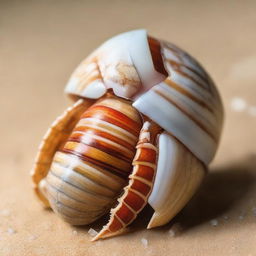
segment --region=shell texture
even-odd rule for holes
[[[93,241],[97,240],[100,238],[110,237],[123,232],[127,226],[136,218],[138,213],[144,208],[147,203],[148,198],[152,189],[155,175],[156,169],[158,150],[156,146],[156,135],[162,130],[159,126],[153,123],[147,121],[144,124],[140,133],[139,140],[136,147],[137,151],[132,163],[133,167],[132,173],[129,177],[129,184],[124,188],[124,192],[122,196],[118,199],[118,205],[111,210],[111,214],[110,219],[107,225],[103,227],[101,231],[98,235],[94,237]]]
[[[158,41],[153,40],[150,46],[148,42],[146,30],[134,30],[136,31],[127,32],[114,37],[108,40],[80,64],[71,76],[66,88],[66,93],[94,99],[99,97],[105,94],[107,89],[112,88],[115,94],[118,96],[131,99],[138,96],[156,84],[164,80],[166,76],[166,72],[163,66],[161,56],[159,53],[160,49]]]
[[[155,211],[147,227],[151,228],[164,225],[176,215],[185,205],[194,194],[206,174],[206,168],[204,164],[188,150],[185,146],[172,136],[166,132],[163,132],[159,137],[159,142],[158,146],[159,152],[159,156],[157,166],[157,170],[153,189],[148,200],[148,202]]]
[[[206,174],[207,166],[213,159],[219,143],[223,120],[223,108],[220,96],[211,78],[199,63],[190,55],[173,44],[150,37],[145,30],[135,30],[118,35],[105,42],[80,64],[71,76],[65,91],[75,99],[82,98],[77,102],[54,123],[44,138],[32,173],[36,192],[40,199],[68,222],[75,225],[89,224],[110,211],[110,219],[93,240],[121,234],[148,202],[155,211],[147,227],[152,228],[166,224],[180,211],[194,194]]]
[[[135,149],[142,123],[139,113],[131,106],[131,103],[125,100],[121,100],[111,96],[110,95],[98,102],[85,111],[81,116],[79,121],[68,138],[63,146],[59,148],[54,157],[46,179],[46,189],[51,206],[55,212],[61,215],[63,219],[72,224],[77,225],[82,225],[90,223],[109,211],[127,181],[127,178],[131,172],[131,164],[135,154]]]
[[[59,117],[55,120],[46,133],[39,147],[39,151],[36,157],[34,166],[31,172],[32,179],[34,183],[34,188],[35,192],[40,199],[46,207],[49,207],[49,203],[48,200],[44,194],[45,187],[45,183],[44,179],[47,175],[53,159],[54,155],[57,150],[69,135],[73,129],[81,115],[92,103],[91,101],[85,101],[80,98],[73,106],[69,108]]]
[[[164,81],[156,85],[150,90],[137,99],[132,105],[142,113],[151,118],[167,131],[172,134],[178,139],[202,161],[207,165],[214,157],[220,137],[223,119],[223,109],[220,97],[213,82],[206,72],[195,59],[179,48],[170,43],[161,42],[162,55],[164,60],[165,65],[169,75]]]

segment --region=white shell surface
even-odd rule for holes
[[[223,117],[223,109],[220,97],[213,82],[202,67],[189,55],[177,47],[169,43],[162,42],[162,52],[166,69],[169,75],[167,79],[155,86],[136,100],[132,105],[139,111],[153,120],[179,140],[196,156],[207,165],[214,157],[218,144],[222,127]]]
[[[88,61],[87,59],[80,64],[73,73],[70,78],[66,86],[65,91],[67,94],[76,95],[87,98],[96,99],[102,96],[106,93],[106,87],[103,82],[100,71],[97,64],[90,58]]]
[[[102,96],[108,88],[112,88],[116,95],[124,98],[135,99],[153,86],[164,80],[165,76],[155,70],[149,46],[147,34],[146,30],[136,30],[120,34],[108,40],[79,65],[72,75],[66,87],[66,93],[94,99]]]
[[[149,198],[148,202],[155,211],[147,227],[150,228],[163,225],[170,221],[184,206],[193,195],[201,182],[205,174],[205,168],[202,162],[195,157],[190,151],[176,139],[165,132],[159,136],[159,155],[155,180],[152,192]]]

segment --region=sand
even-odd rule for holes
[[[0,256],[69,255],[82,256],[119,255],[149,255],[153,256],[182,255],[198,256],[203,255],[235,255],[244,256],[255,255],[256,247],[256,140],[255,136],[256,124],[256,69],[256,32],[255,1],[103,1],[0,1],[0,107],[1,126],[0,173]],[[130,233],[113,239],[91,243],[91,237],[88,233],[89,228],[98,230],[105,220],[89,227],[75,228],[65,223],[52,212],[44,210],[33,194],[29,173],[41,138],[52,121],[72,103],[63,95],[63,88],[71,72],[80,61],[104,40],[118,33],[136,28],[147,28],[150,34],[173,42],[186,49],[205,66],[218,85],[224,102],[226,117],[222,140],[217,154],[210,168],[209,174],[196,195],[176,218],[164,227],[146,231],[145,226],[152,212],[147,208],[131,228]]]

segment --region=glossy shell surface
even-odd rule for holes
[[[128,177],[131,173],[132,169],[132,162],[137,148],[135,148],[142,124],[141,118],[139,114],[131,105],[131,103],[126,100],[115,97],[109,96],[94,104],[81,115],[78,122],[65,142],[57,151],[54,156],[46,178],[46,190],[50,205],[56,213],[60,214],[63,219],[72,224],[77,225],[84,225],[92,222],[108,212],[111,207],[115,204],[117,198],[126,184]]]
[[[223,120],[223,106],[218,92],[211,78],[198,62],[183,50],[170,43],[150,37],[145,30],[135,30],[118,35],[107,41],[82,62],[73,73],[66,87],[66,93],[77,98],[82,98],[53,124],[44,138],[32,173],[36,192],[45,205],[49,205],[68,222],[76,225],[87,224],[93,222],[112,208],[109,221],[93,240],[121,234],[148,202],[155,211],[149,223],[148,228],[164,225],[178,213],[195,193],[207,171],[207,166],[212,160],[216,152],[221,133]]]
[[[70,94],[91,98],[95,98],[105,93],[108,88],[112,88],[117,96],[128,98],[134,100],[133,106],[146,116],[150,118],[167,131],[179,140],[201,160],[207,165],[213,158],[216,152],[222,128],[223,118],[223,106],[218,92],[214,83],[210,77],[200,64],[191,56],[183,50],[172,44],[164,41],[155,39],[147,35],[146,30],[137,30],[124,33],[110,39],[83,61],[74,72],[66,88],[66,92]],[[99,83],[106,89],[101,91],[99,88]],[[88,87],[91,94],[87,94]]]
[[[202,161],[207,165],[214,157],[220,137],[223,119],[223,108],[219,94],[212,80],[206,72],[197,61],[185,52],[171,43],[161,42],[161,50],[165,66],[169,75],[164,81],[156,85],[150,90],[137,99],[133,105],[138,110],[155,121],[168,132],[178,139]]]

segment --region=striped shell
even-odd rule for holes
[[[142,125],[142,121],[140,115],[131,105],[128,101],[109,96],[94,104],[81,115],[79,120],[68,138],[55,154],[53,158],[52,163],[46,178],[46,183],[47,197],[53,210],[59,214],[68,222],[75,225],[82,225],[90,223],[107,213],[114,204],[126,183],[128,175],[131,173],[132,168],[131,164],[135,154],[137,140]]]
[[[119,35],[107,41],[79,65],[72,75],[65,91],[74,98],[82,98],[77,102],[56,121],[44,138],[32,172],[36,193],[45,205],[49,205],[68,222],[76,225],[89,224],[112,209],[109,221],[93,240],[121,234],[148,202],[155,211],[149,223],[148,228],[164,225],[180,211],[196,191],[206,173],[206,167],[214,157],[219,142],[223,119],[223,109],[220,97],[213,82],[206,72],[195,59],[173,44],[158,40],[148,36],[145,30],[136,30]]]

